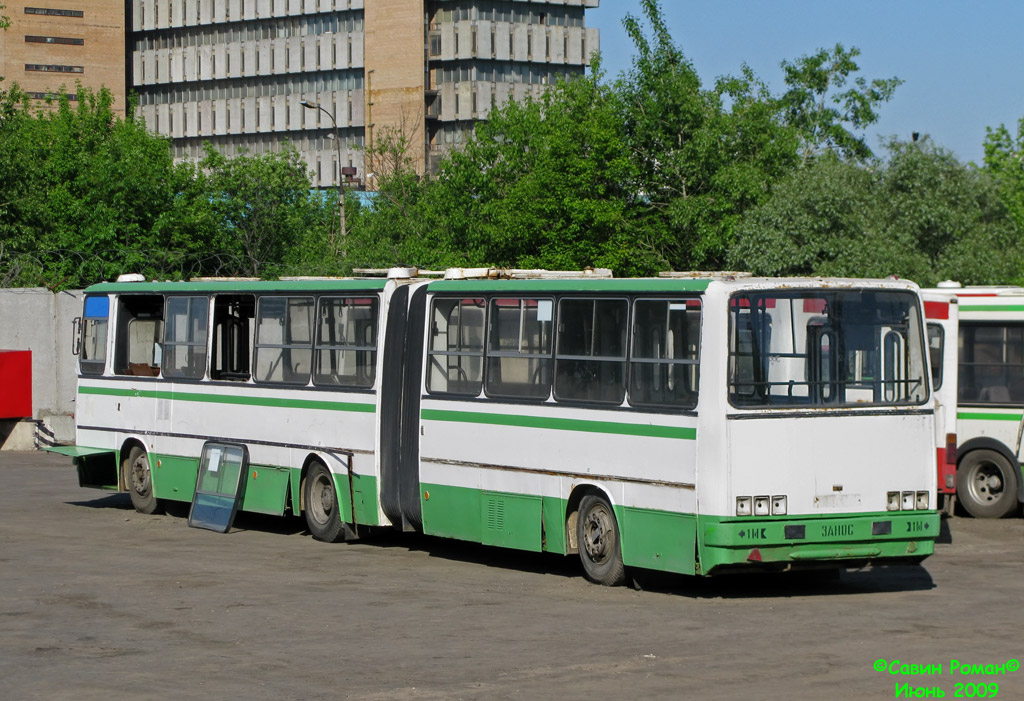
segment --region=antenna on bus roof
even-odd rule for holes
[[[663,271],[658,273],[658,278],[704,279],[704,278],[727,279],[729,280],[752,277],[752,273],[740,271]]]

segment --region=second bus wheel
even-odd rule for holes
[[[153,514],[158,510],[159,506],[153,487],[150,461],[146,452],[142,447],[136,445],[132,447],[122,466],[124,480],[134,508],[139,512],[145,514]]]
[[[344,539],[344,533],[333,475],[323,463],[316,462],[311,465],[305,481],[304,498],[306,523],[311,534],[315,539],[326,542],[338,542]]]
[[[617,523],[612,508],[602,496],[587,495],[581,500],[577,522],[577,539],[579,555],[587,578],[596,583],[608,586],[621,585],[625,580],[625,571],[621,555],[621,547]]]
[[[1019,467],[996,450],[980,449],[969,452],[960,463],[957,472],[957,497],[959,502],[970,515],[979,518],[1001,518],[1007,515],[1017,507],[1017,500]]]

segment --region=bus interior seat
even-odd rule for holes
[[[1000,403],[1006,403],[1010,401],[1010,393],[1007,387],[1000,385],[983,387],[979,395],[979,400],[983,402]]]

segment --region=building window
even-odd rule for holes
[[[28,43],[66,44],[67,45],[84,45],[84,39],[80,38],[34,36],[30,35],[25,37],[25,41]]]
[[[69,17],[75,17],[80,18],[84,16],[84,12],[80,10],[54,9],[47,8],[25,7],[25,14],[58,16]]]
[[[32,99],[43,100],[58,99],[58,94],[50,92],[27,92],[28,97]],[[70,101],[77,101],[77,94],[69,93],[64,96]]]
[[[79,66],[48,64],[25,64],[25,70],[35,72],[48,72],[71,73],[84,73],[84,66]]]

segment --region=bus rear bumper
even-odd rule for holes
[[[940,532],[940,514],[936,511],[912,511],[814,517],[794,516],[764,519],[699,517],[701,538],[699,545],[700,569],[703,574],[715,574],[729,570],[746,569],[781,570],[826,567],[859,567],[868,564],[916,564],[934,552],[934,543]]]

